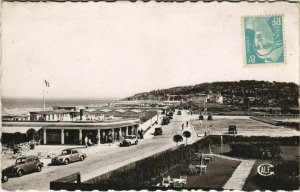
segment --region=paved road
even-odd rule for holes
[[[78,162],[72,163],[68,165],[61,165],[45,167],[42,172],[25,175],[19,178],[10,178],[8,182],[2,184],[2,188],[9,191],[16,190],[49,190],[49,185],[50,181],[72,174],[76,172],[79,172],[87,178],[88,178],[90,173],[95,173],[95,170],[100,171],[96,173],[114,168],[115,165],[119,165],[123,162],[130,162],[140,158],[142,158],[163,150],[176,146],[172,139],[173,135],[178,133],[181,134],[182,130],[181,126],[183,122],[185,122],[191,117],[182,110],[182,115],[178,115],[174,114],[174,118],[169,125],[163,127],[163,135],[154,137],[151,139],[141,141],[138,145],[129,147],[121,147],[113,148],[110,150],[102,151],[90,156],[82,162]]]

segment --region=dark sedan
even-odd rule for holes
[[[15,164],[11,166],[6,168],[7,169],[2,170],[2,182],[4,182],[8,181],[8,178],[13,176],[17,176],[21,177],[24,173],[25,174],[33,172],[39,172],[42,170],[43,164],[38,158],[37,156],[23,156],[25,157],[20,157],[17,159],[16,160]]]

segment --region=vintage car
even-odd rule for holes
[[[127,135],[129,136],[125,136],[120,142],[120,146],[129,146],[133,144],[137,145],[138,144],[138,140],[136,135]]]
[[[162,125],[168,125],[170,123],[170,119],[169,118],[164,116],[162,121],[161,124]]]
[[[237,127],[234,125],[229,125],[228,132],[228,134],[237,134]]]
[[[2,182],[4,182],[8,181],[8,178],[13,176],[17,176],[21,177],[24,174],[30,173],[35,171],[39,172],[42,170],[43,164],[38,158],[37,156],[23,156],[25,157],[21,157],[17,158],[15,164],[6,168],[7,169],[2,170]]]
[[[80,151],[82,150],[75,148],[70,148],[68,149],[64,149],[61,154],[53,158],[52,157],[51,163],[54,164],[64,164],[66,165],[70,163],[71,162],[78,161],[82,161],[88,156],[84,153]]]
[[[179,111],[178,110],[177,115],[181,115],[181,111]]]
[[[154,136],[158,135],[162,135],[162,127],[156,127],[154,132]]]

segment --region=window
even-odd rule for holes
[[[77,150],[73,150],[72,153],[73,154],[75,154],[79,152]]]
[[[70,154],[71,154],[71,150],[63,150],[62,153],[63,155]]]
[[[27,158],[26,162],[29,163],[29,162],[33,162],[33,158]]]
[[[26,160],[25,158],[20,158],[16,160],[16,164],[24,164]]]

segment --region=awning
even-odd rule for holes
[[[8,126],[4,126],[2,127],[1,128],[1,132],[4,133],[8,133],[12,134],[18,132],[25,134],[26,134],[27,131],[32,128],[33,129],[35,129],[37,131],[43,127],[20,127]]]

